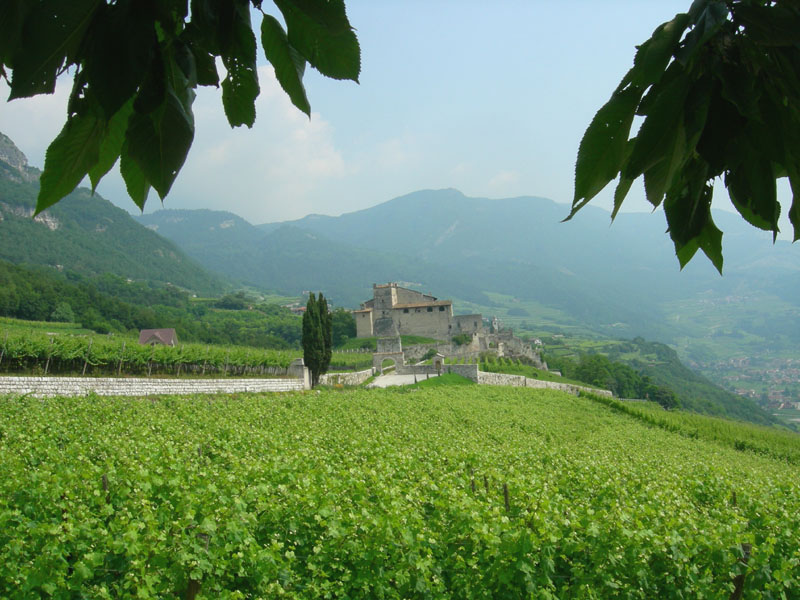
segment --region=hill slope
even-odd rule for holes
[[[224,287],[221,277],[211,274],[185,255],[174,243],[141,226],[126,212],[85,188],[79,188],[60,202],[32,219],[38,193],[38,170],[28,166],[24,156],[7,137],[0,135],[0,257],[13,263],[43,265],[58,269],[93,275],[109,272],[131,279],[167,282],[197,291],[216,291]]]
[[[6,568],[0,571],[0,596],[71,596],[75,589],[106,589],[115,596],[129,595],[131,562],[148,562],[146,585],[152,597],[183,597],[190,581],[198,581],[205,597],[274,596],[364,598],[730,598],[738,581],[745,598],[798,598],[797,532],[800,527],[799,440],[762,430],[669,413],[620,412],[619,408],[553,391],[472,386],[403,390],[323,390],[311,400],[296,394],[223,396],[212,402],[197,397],[20,399],[0,403],[3,514],[0,541]],[[186,567],[187,547],[201,558],[194,574]],[[81,536],[53,535],[69,527]],[[63,490],[69,490],[67,501],[53,502]],[[42,555],[71,558],[45,562]],[[121,550],[120,537],[135,539]],[[753,550],[743,566],[743,547]]]

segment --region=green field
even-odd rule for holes
[[[800,410],[796,409],[777,409],[773,411],[773,414],[787,424],[791,424],[795,425],[800,424]]]
[[[30,321],[0,316],[0,343],[6,335],[25,333],[40,333],[44,332],[62,334],[89,334],[93,333],[91,330],[83,328],[77,323],[68,323],[44,321]]]
[[[593,400],[550,391],[455,385],[422,389],[326,391],[305,394],[172,397],[138,399],[0,398],[0,598],[119,598],[728,598],[742,582],[743,598],[794,598],[800,596],[800,481],[798,467],[787,460],[799,449],[800,437],[773,438],[770,430],[738,425],[724,437],[676,412],[661,426]]]

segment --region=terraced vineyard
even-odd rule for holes
[[[292,360],[302,356],[302,350],[273,350],[243,346],[190,343],[176,346],[143,346],[133,337],[96,335],[76,335],[41,331],[12,329],[3,331],[0,326],[0,372],[45,374],[104,375],[237,375],[256,376],[274,374],[286,369]],[[334,352],[330,370],[368,368],[372,363],[371,354]]]
[[[673,432],[591,400],[543,390],[458,386],[413,390],[363,390],[263,396],[166,397],[158,400],[0,398],[0,596],[7,598],[612,598],[791,598],[800,596],[800,480],[797,466],[781,458],[785,446],[776,447],[771,456],[706,439],[707,429],[697,426],[695,436],[681,435],[692,422],[670,419]],[[761,431],[758,444],[769,444],[769,434]],[[748,436],[746,427],[730,435]]]

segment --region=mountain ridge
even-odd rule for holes
[[[0,246],[0,258],[15,264],[30,264],[47,266],[58,271],[73,271],[86,275],[96,275],[109,272],[132,279],[159,281],[202,292],[223,290],[226,286],[223,276],[211,274],[189,257],[173,242],[145,228],[126,212],[86,188],[78,188],[55,205],[34,216],[39,186],[38,182],[39,170],[29,166],[26,157],[7,136],[0,134],[0,232],[3,242]]]

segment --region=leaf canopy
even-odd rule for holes
[[[255,102],[258,96],[257,43],[250,17],[254,9],[262,13],[261,38],[266,57],[275,69],[278,80],[296,106],[310,116],[310,107],[302,81],[306,63],[332,78],[358,80],[360,69],[359,43],[347,17],[343,0],[274,0],[287,26],[262,10],[262,0],[161,0],[153,3],[136,0],[6,0],[0,1],[0,76],[9,80],[10,100],[54,92],[57,77],[70,68],[74,79],[64,128],[48,149],[36,212],[41,212],[71,192],[88,175],[94,188],[118,160],[130,197],[142,210],[151,187],[163,198],[167,195],[185,161],[194,138],[195,126],[192,106],[197,86],[221,86],[223,107],[230,126],[253,126],[256,117]],[[226,73],[220,84],[217,59],[224,65]]]
[[[797,166],[800,155],[800,4],[786,0],[696,0],[687,12],[660,26],[635,54],[634,65],[586,130],[578,152],[573,203],[569,219],[614,179],[618,179],[612,219],[616,216],[634,180],[643,175],[646,197],[655,206],[663,205],[681,268],[701,249],[721,273],[722,269],[722,233],[712,222],[710,209],[715,180],[721,178],[741,216],[754,226],[777,233],[781,210],[776,191],[776,178],[789,177],[795,197],[788,214],[795,231],[795,241],[800,237],[800,171]],[[631,120],[634,114],[644,117],[640,129],[631,137]]]

